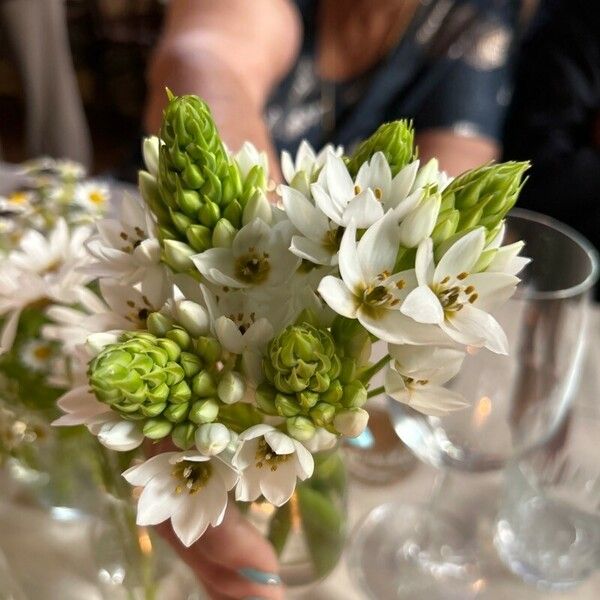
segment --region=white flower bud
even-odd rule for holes
[[[361,434],[367,425],[369,417],[368,412],[358,407],[338,413],[335,417],[333,423],[336,430],[347,437],[356,437]]]
[[[196,337],[206,335],[209,331],[209,317],[207,311],[200,305],[194,302],[188,300],[184,300],[176,304],[176,318],[179,323],[192,337]]]
[[[93,333],[87,337],[85,346],[89,353],[93,356],[97,355],[104,347],[110,344],[118,343],[120,338],[121,332],[119,331],[109,331],[105,332]]]
[[[243,225],[246,225],[256,218],[259,218],[267,224],[271,224],[272,216],[271,206],[265,194],[262,190],[257,190],[248,201],[244,209],[242,219]]]
[[[439,167],[437,159],[432,158],[419,170],[412,187],[413,191],[430,184],[438,184],[438,177]]]
[[[245,392],[245,383],[243,377],[237,372],[229,371],[231,372],[226,373],[219,383],[217,389],[219,399],[226,404],[233,404],[243,399]]]
[[[330,449],[334,447],[338,440],[338,436],[321,427],[317,428],[314,436],[310,439],[304,442],[304,446],[312,453],[314,453]]]
[[[144,162],[147,170],[152,176],[157,177],[158,175],[158,169],[159,153],[160,141],[158,137],[154,136],[144,138],[142,148]]]
[[[268,162],[266,154],[264,151],[259,151],[251,142],[244,142],[241,149],[235,156],[236,162],[244,179],[247,177],[250,171],[255,165],[260,165],[267,176]]]
[[[436,194],[424,199],[416,208],[407,215],[400,225],[399,231],[400,245],[409,248],[417,247],[422,241],[430,236],[435,226],[437,219],[441,203],[441,194]]]
[[[211,456],[219,454],[227,448],[231,441],[231,436],[227,427],[220,423],[208,423],[200,426],[195,433],[195,444],[197,449],[202,453],[206,455]]]
[[[178,271],[186,271],[194,268],[194,265],[190,257],[196,253],[191,247],[184,243],[176,240],[165,240],[163,242],[166,260],[168,264]]]

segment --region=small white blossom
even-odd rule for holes
[[[305,480],[313,474],[314,462],[312,455],[301,443],[286,435],[269,425],[261,424],[248,429],[238,436],[240,445],[233,458],[233,464],[241,473],[236,489],[236,500],[247,501],[256,500],[261,494],[274,505],[280,506],[289,500],[295,488],[296,480]]]
[[[203,535],[209,525],[215,527],[221,524],[226,510],[228,498],[227,494],[236,484],[239,475],[227,463],[217,457],[210,457],[194,451],[186,452],[164,452],[124,472],[123,476],[130,484],[144,487],[138,502],[137,515],[137,524],[142,525],[155,525],[170,519],[175,533],[184,545],[189,547]]]

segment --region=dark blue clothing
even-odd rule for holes
[[[500,139],[506,107],[510,99],[510,80],[512,45],[518,14],[518,0],[423,0],[403,36],[383,60],[365,73],[351,81],[339,83],[322,81],[316,71],[316,26],[317,0],[296,0],[304,25],[304,38],[302,48],[296,64],[274,93],[268,105],[267,116],[275,142],[279,149],[295,151],[301,139],[306,138],[317,148],[329,143],[342,144],[348,148],[371,133],[383,122],[401,118],[412,118],[417,130],[432,128],[451,128],[462,134],[482,135],[494,139]]]

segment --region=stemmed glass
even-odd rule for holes
[[[504,357],[482,351],[468,357],[460,373],[449,385],[469,401],[469,408],[443,417],[428,417],[390,399],[389,408],[396,433],[418,458],[443,472],[428,506],[392,503],[375,508],[358,528],[348,557],[351,572],[359,584],[372,598],[381,599],[424,597],[462,600],[476,596],[478,589],[477,555],[463,524],[439,508],[445,502],[448,471],[484,472],[500,469],[509,461],[545,444],[560,427],[575,393],[585,346],[587,316],[592,288],[598,276],[598,258],[591,244],[571,228],[541,214],[519,209],[513,211],[507,220],[506,242],[525,240],[525,254],[533,260],[520,275],[523,279],[515,296],[495,315],[507,333],[510,349],[509,355]]]

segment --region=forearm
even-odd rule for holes
[[[438,158],[441,169],[445,170],[449,175],[456,176],[468,170],[498,159],[500,152],[500,146],[491,139],[480,137],[469,137],[457,135],[450,130],[440,129],[432,129],[416,134],[416,141],[419,148],[419,157],[423,163],[432,158]]]

